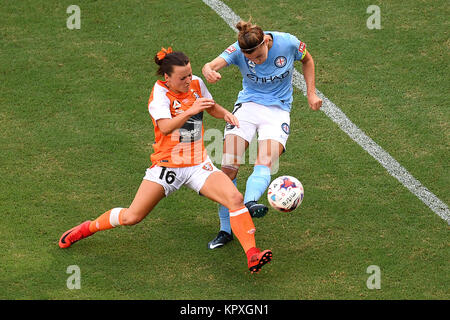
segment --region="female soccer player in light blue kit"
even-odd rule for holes
[[[209,84],[221,80],[220,69],[233,64],[238,66],[243,78],[243,89],[239,92],[233,113],[239,120],[240,128],[228,124],[225,130],[225,134],[222,164],[221,169],[236,183],[236,177],[245,152],[256,133],[258,134],[258,153],[253,172],[247,179],[244,202],[253,217],[262,217],[267,213],[268,209],[265,205],[256,203],[267,188],[271,180],[271,168],[285,149],[290,130],[290,114],[293,97],[292,79],[295,61],[301,61],[304,76],[307,87],[307,97],[309,106],[313,110],[319,110],[323,101],[316,95],[315,88],[314,62],[304,43],[291,34],[279,32],[264,32],[260,27],[249,22],[240,21],[236,26],[239,31],[238,40],[217,57],[203,67],[202,72]],[[224,206],[219,207],[220,229],[218,236],[207,245],[211,249],[221,247],[232,239],[228,210]]]

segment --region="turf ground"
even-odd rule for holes
[[[205,244],[218,232],[217,205],[185,189],[162,201],[144,221],[135,226],[102,232],[63,251],[57,244],[62,232],[113,207],[129,205],[148,165],[154,131],[147,110],[148,95],[157,78],[153,55],[163,46],[184,51],[191,59],[194,73],[201,76],[201,67],[237,39],[233,31],[203,1],[78,1],[81,12],[81,30],[69,30],[66,25],[68,1],[3,1],[0,9],[0,200],[2,211],[0,229],[0,299],[450,299],[448,224],[398,182],[322,112],[311,112],[301,91],[295,90],[288,150],[282,157],[278,174],[296,175],[305,186],[305,199],[300,208],[291,214],[279,214],[272,210],[264,219],[255,220],[258,247],[273,249],[274,261],[255,276],[248,273],[243,252],[237,240],[220,250],[208,251]],[[290,32],[305,42],[316,63],[316,86],[356,124],[444,203],[450,203],[449,146],[450,136],[449,23],[450,6],[446,0],[368,1],[251,1],[223,1],[242,18],[250,17],[265,29]],[[242,82],[237,68],[229,68],[222,71],[223,80],[209,88],[216,101],[231,110]],[[381,7],[381,30],[368,30],[366,8],[373,3]],[[380,266],[381,289],[370,290],[365,283],[370,275],[366,271],[370,265]],[[79,266],[82,289],[67,289],[68,266]],[[252,167],[249,163],[241,169],[237,186],[242,192]],[[223,130],[223,122],[206,116],[205,127]]]

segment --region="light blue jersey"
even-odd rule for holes
[[[241,72],[243,79],[243,88],[239,93],[236,103],[253,102],[266,106],[279,105],[283,110],[290,111],[293,98],[293,93],[292,80],[294,65],[294,61],[302,60],[306,54],[306,45],[296,37],[288,33],[276,32],[269,31],[264,33],[273,37],[273,44],[268,53],[267,59],[263,64],[257,65],[245,57],[241,50],[237,41],[226,49],[220,56],[225,59],[228,65],[234,64],[238,66]]]

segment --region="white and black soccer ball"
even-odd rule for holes
[[[294,177],[290,176],[280,176],[273,180],[269,186],[267,194],[269,204],[276,210],[280,212],[291,212],[299,206],[303,200],[304,194],[304,189],[302,184],[299,180]]]

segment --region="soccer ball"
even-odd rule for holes
[[[304,193],[303,186],[299,180],[291,176],[280,176],[273,180],[269,186],[267,194],[269,204],[276,210],[282,212],[290,212],[297,208],[301,203],[303,199]]]

